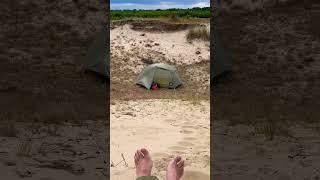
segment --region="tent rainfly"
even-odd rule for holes
[[[213,57],[213,61],[211,64],[211,79],[215,79],[219,76],[227,72],[231,71],[231,60],[230,56],[223,47],[218,34],[216,30],[213,31],[214,35],[213,46],[214,50]]]
[[[97,35],[94,41],[89,48],[82,67],[84,71],[89,71],[94,72],[107,78],[109,78],[109,61],[108,56],[107,47],[109,43],[107,41],[107,28],[103,27],[102,31],[98,34]]]

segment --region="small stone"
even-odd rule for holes
[[[126,115],[135,117],[135,115],[131,112],[127,112],[123,114]]]
[[[85,170],[82,166],[78,165],[72,165],[71,171],[76,174],[83,174]]]
[[[153,47],[149,44],[146,44],[145,47]]]
[[[20,177],[23,178],[28,177],[32,177],[32,172],[28,170],[24,169],[22,170],[18,170],[18,172],[17,172]]]
[[[201,54],[201,52],[200,51],[196,51],[196,54]]]
[[[15,162],[11,161],[7,161],[6,164],[8,166],[15,166],[17,164]]]

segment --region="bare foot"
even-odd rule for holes
[[[147,150],[143,148],[144,149],[137,150],[135,154],[134,158],[136,169],[136,173],[137,177],[146,176],[151,176],[151,172],[153,164],[153,162],[150,156],[148,151]]]
[[[166,180],[178,180],[182,177],[184,170],[184,162],[180,156],[177,156],[177,157],[170,161],[167,168],[166,176]]]

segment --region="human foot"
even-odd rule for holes
[[[144,149],[137,150],[135,154],[134,158],[136,169],[136,173],[137,177],[145,176],[149,176],[151,175],[152,165],[153,167],[153,162],[150,156],[148,151],[147,150],[143,148]]]
[[[177,157],[170,161],[167,168],[166,176],[166,180],[178,180],[182,177],[184,170],[184,160],[179,156],[177,156]]]

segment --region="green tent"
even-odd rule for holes
[[[108,51],[107,32],[108,34],[107,29],[105,26],[100,33],[96,36],[94,41],[89,48],[83,64],[83,70],[86,71],[91,71],[108,78],[109,76],[109,66]]]
[[[161,63],[155,63],[157,64],[152,64],[143,69],[143,70],[138,77],[138,79],[136,83],[145,87],[148,89],[150,89],[153,82],[157,83],[158,84],[160,88],[175,88],[182,84],[181,80],[179,76],[175,67],[173,66]]]
[[[213,61],[211,64],[211,78],[215,79],[216,78],[220,75],[231,70],[231,59],[229,55],[223,47],[218,34],[216,30],[214,30],[213,33],[214,33],[213,52]]]

